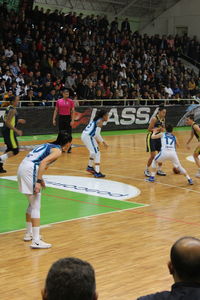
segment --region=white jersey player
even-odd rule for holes
[[[155,177],[157,166],[158,163],[163,162],[167,160],[171,161],[174,167],[182,174],[187,178],[189,184],[192,185],[193,183],[192,179],[190,177],[180,163],[179,159],[176,152],[176,148],[177,142],[176,137],[172,134],[173,128],[171,125],[167,125],[166,128],[166,132],[162,133],[158,133],[158,130],[156,129],[153,130],[153,133],[151,137],[152,139],[156,139],[161,138],[161,150],[155,157],[152,163],[152,170],[151,175],[148,179],[147,181],[151,182],[155,182]]]
[[[41,192],[41,188],[46,186],[42,177],[44,172],[50,164],[59,158],[62,154],[62,150],[70,147],[71,140],[71,136],[66,133],[65,131],[61,131],[58,135],[57,140],[54,142],[41,145],[32,150],[23,160],[20,164],[18,170],[18,180],[19,188],[20,192],[26,195],[28,199],[29,203],[26,213],[26,219],[27,231],[24,237],[24,241],[32,241],[31,248],[50,248],[51,244],[46,243],[40,239],[40,212]]]
[[[94,177],[101,178],[106,176],[100,172],[100,153],[98,145],[98,142],[103,144],[106,147],[108,147],[107,143],[104,141],[101,135],[101,129],[103,125],[103,121],[104,122],[108,120],[108,112],[104,110],[100,110],[95,117],[86,127],[83,131],[81,137],[82,140],[85,145],[89,151],[90,155],[87,169],[86,170],[91,173],[94,174]]]

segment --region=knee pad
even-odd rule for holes
[[[41,198],[41,194],[39,193],[37,194],[31,195],[29,196],[31,208],[31,218],[40,218],[40,208]]]
[[[155,158],[152,162],[152,166],[151,164],[152,168],[154,168],[154,170],[157,166],[157,162],[156,164]]]
[[[90,150],[90,158],[94,159],[96,154],[94,153],[96,152],[91,152]]]
[[[31,215],[31,213],[32,209],[30,203],[26,211],[27,214]]]
[[[95,156],[95,163],[100,163],[100,152],[98,151]]]
[[[16,155],[19,153],[19,148],[14,148],[16,149],[12,149],[13,154]]]

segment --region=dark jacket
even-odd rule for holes
[[[137,298],[137,300],[200,300],[200,284],[198,283],[188,283],[180,282],[172,285],[172,287],[171,291],[166,291],[160,292],[153,294],[148,295]]]

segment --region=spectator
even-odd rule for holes
[[[183,237],[175,242],[171,248],[170,261],[168,264],[169,272],[173,277],[175,282],[172,286],[171,291],[165,291],[152,294],[146,296],[140,297],[136,300],[187,300],[200,299],[200,240],[196,238],[192,237]]]
[[[179,89],[183,84],[185,97],[189,99],[197,93],[198,77],[193,71],[187,70],[179,60],[179,52],[182,51],[194,59],[199,60],[199,43],[196,37],[164,36],[155,35],[151,37],[146,34],[142,36],[137,32],[131,33],[129,22],[127,18],[122,22],[120,31],[117,17],[109,24],[106,16],[102,17],[90,15],[84,17],[80,14],[78,18],[74,12],[64,17],[63,13],[40,10],[34,9],[30,12],[25,12],[22,19],[17,14],[6,10],[6,23],[1,27],[2,39],[0,47],[0,68],[2,73],[0,77],[6,76],[6,89],[10,88],[12,83],[18,76],[19,70],[14,66],[16,61],[26,85],[31,81],[34,93],[38,93],[38,89],[45,89],[46,81],[51,81],[50,86],[60,78],[61,84],[77,94],[80,99],[94,99],[98,93],[95,84],[87,84],[91,81],[93,82],[101,79],[103,86],[102,94],[104,99],[106,87],[112,87],[112,81],[115,81],[115,90],[121,85],[124,97],[131,94],[132,88],[137,84],[141,90],[145,82],[148,87],[147,94],[166,99],[166,92],[159,86],[170,84],[172,88],[176,83]],[[44,95],[49,94],[49,90],[43,91]],[[128,91],[124,91],[125,87],[128,87]],[[111,90],[112,95],[116,92]],[[36,74],[40,74],[38,79]],[[196,83],[195,88],[193,81]],[[155,87],[154,91],[150,90]]]
[[[97,300],[98,296],[96,291],[96,287],[95,272],[92,266],[87,262],[77,258],[70,257],[61,259],[53,263],[47,275],[44,291],[43,289],[42,294],[42,300],[47,300]]]

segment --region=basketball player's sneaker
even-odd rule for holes
[[[161,170],[158,170],[157,173],[157,175],[162,176],[166,176],[166,173]]]
[[[144,173],[146,177],[150,177],[151,175],[151,173],[147,168],[144,172]]]
[[[195,176],[198,178],[200,178],[200,171],[199,169]]]
[[[191,178],[189,180],[188,178],[188,182],[191,186],[192,185],[194,184]]]
[[[95,172],[94,175],[94,177],[98,178],[102,178],[106,176],[100,172],[99,173]]]
[[[33,240],[31,245],[29,246],[33,249],[47,249],[52,247],[52,245],[41,240],[37,241],[35,241]]]
[[[3,164],[0,159],[0,173],[4,173],[8,172],[4,169],[3,168]]]
[[[67,153],[71,153],[72,152],[72,148],[71,145],[67,151]]]
[[[88,172],[94,174],[95,173],[95,169],[92,167],[88,166],[86,170]]]
[[[155,182],[155,177],[154,176],[150,176],[147,180],[146,178],[146,181],[151,182]]]
[[[31,241],[33,238],[32,233],[25,233],[23,240],[26,241],[24,242]],[[40,239],[42,239],[42,237],[40,234]]]

